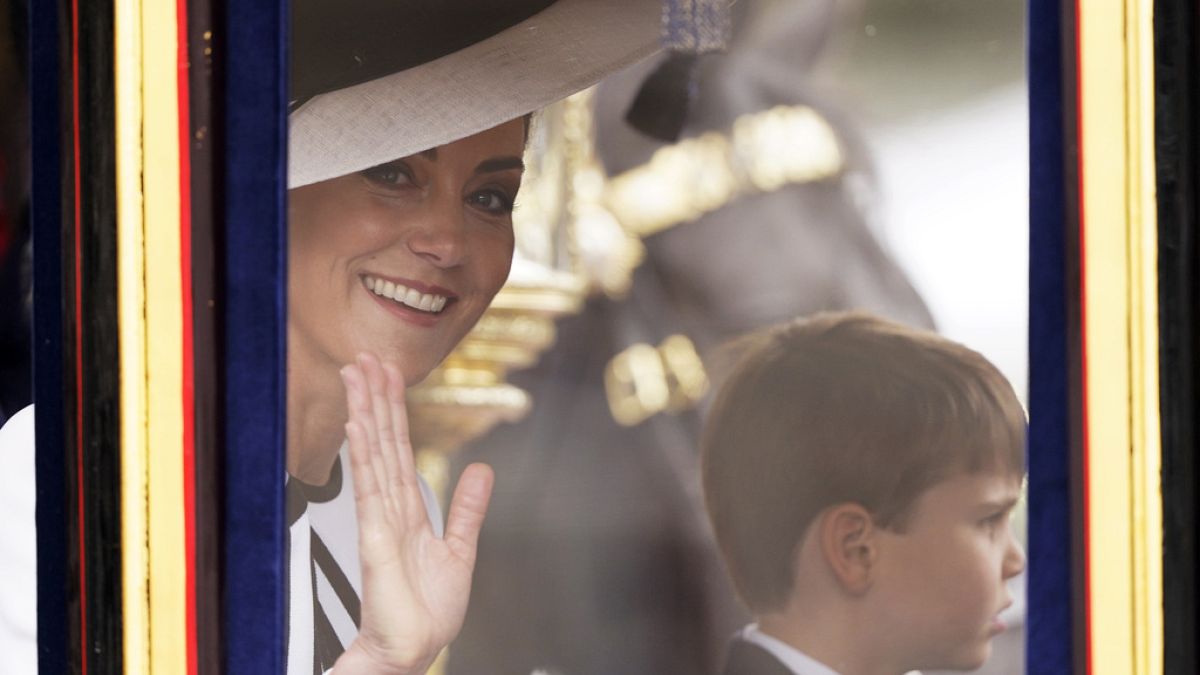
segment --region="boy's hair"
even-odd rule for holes
[[[910,508],[926,489],[958,472],[1001,471],[1020,477],[1024,471],[1025,413],[1005,377],[979,353],[932,333],[908,328],[863,313],[825,313],[761,331],[744,339],[745,352],[716,396],[702,439],[703,476],[706,504],[722,552],[741,598],[755,614],[782,609],[792,589],[795,551],[819,512],[837,503],[855,502],[868,509],[880,526],[901,530]]]

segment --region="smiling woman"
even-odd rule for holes
[[[657,0],[517,2],[500,5],[477,1],[394,3],[360,0],[350,8],[316,0],[296,0],[289,142],[287,371],[287,442],[290,608],[287,670],[290,674],[336,672],[424,672],[463,624],[478,538],[494,480],[488,466],[474,465],[464,473],[451,501],[444,535],[436,501],[414,469],[403,391],[424,379],[474,326],[508,278],[515,245],[512,212],[521,183],[530,113],[656,50],[662,6]]]
[[[406,383],[418,383],[447,355],[476,322],[507,278],[513,252],[512,207],[520,184],[524,138],[523,122],[518,119],[444,146],[344,176],[297,188],[289,192],[289,370],[293,378],[288,415],[292,425],[289,472],[312,483],[324,483],[335,458],[345,415],[336,371],[361,352],[377,353],[399,364]]]

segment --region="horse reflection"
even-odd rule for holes
[[[482,542],[467,622],[449,654],[448,673],[528,674],[537,668],[564,675],[716,673],[729,636],[747,620],[722,569],[700,501],[697,443],[704,402],[680,413],[655,415],[632,427],[615,422],[604,391],[604,372],[613,357],[634,344],[658,345],[670,335],[687,335],[714,377],[719,377],[719,347],[731,337],[777,321],[822,310],[858,308],[921,327],[933,324],[927,308],[875,237],[869,222],[873,185],[864,150],[845,117],[807,92],[806,81],[832,17],[834,3],[738,2],[731,52],[701,64],[698,97],[684,136],[728,131],[740,116],[782,104],[810,106],[830,122],[844,155],[845,167],[833,177],[748,196],[645,239],[647,254],[624,301],[593,297],[581,314],[560,323],[557,344],[535,368],[509,378],[533,396],[532,414],[466,447],[455,460],[458,466],[483,460],[495,466],[498,481]],[[608,172],[614,176],[646,162],[661,146],[628,129],[620,119],[652,63],[604,83],[597,95],[597,146]]]

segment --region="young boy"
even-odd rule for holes
[[[940,337],[861,314],[822,314],[750,336],[747,349],[716,398],[702,441],[706,503],[722,553],[739,594],[756,619],[732,643],[725,675],[897,675],[919,668],[968,670],[980,667],[990,654],[990,640],[1006,628],[997,616],[1011,603],[1004,582],[1024,569],[1025,557],[1008,524],[1023,479],[1025,416],[1014,392],[1000,372],[978,353]]]

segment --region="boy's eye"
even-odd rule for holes
[[[990,532],[994,532],[1001,528],[1007,521],[1008,517],[1008,511],[1002,511],[988,516],[981,521],[981,525]]]

